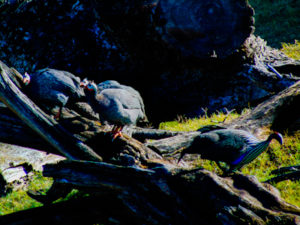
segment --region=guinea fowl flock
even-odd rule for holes
[[[136,125],[140,121],[148,121],[145,111],[143,100],[139,92],[129,86],[123,85],[114,80],[109,80],[102,82],[97,85],[93,82],[87,80],[85,77],[81,82],[79,78],[69,72],[46,68],[36,72],[31,75],[25,73],[22,78],[25,93],[36,102],[46,109],[54,107],[59,107],[59,111],[54,117],[59,119],[63,106],[85,99],[90,105],[95,112],[99,115],[101,122],[106,122],[113,125],[112,134],[113,140],[122,135],[121,132],[124,126]],[[271,134],[266,140],[262,141],[247,131],[236,129],[217,128],[212,130],[199,131],[200,134],[195,138],[189,146],[180,152],[178,163],[187,154],[200,154],[202,158],[216,161],[219,167],[225,172],[235,172],[251,162],[266,150],[272,140],[275,139],[282,145],[283,139],[282,135],[276,132]],[[221,166],[220,162],[226,163],[227,167]]]

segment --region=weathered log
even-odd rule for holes
[[[10,79],[9,74],[11,74],[10,70],[4,63],[0,61],[0,100],[30,127],[55,148],[62,154],[71,159],[80,159],[101,160],[101,157],[95,153],[92,149],[79,140],[60,126],[56,121],[47,115],[41,110],[25,95],[20,91]]]
[[[0,141],[6,143],[37,149],[43,150],[48,152],[57,153],[59,152],[42,138],[13,113],[4,105],[3,106],[1,102],[0,111]]]
[[[64,211],[78,208],[80,204],[85,206],[90,205],[92,199],[98,203],[88,212],[82,210],[81,217],[86,217],[90,220],[100,223],[109,217],[112,221],[116,221],[121,224],[131,221],[131,224],[247,224],[299,224],[300,214],[300,209],[285,202],[281,199],[271,185],[259,183],[255,177],[238,174],[232,177],[226,177],[222,178],[211,172],[205,170],[187,171],[182,172],[174,168],[158,167],[150,169],[117,166],[105,163],[77,161],[63,161],[58,164],[45,166],[44,174],[55,178],[57,182],[70,185],[91,194],[90,198],[72,201],[72,206],[64,204],[65,208],[51,206],[29,210],[0,218],[1,224],[7,224],[22,220],[30,222],[38,220],[40,212],[50,218],[54,218],[44,211],[51,208],[57,216],[65,221],[72,221],[73,215],[66,214],[63,218],[58,210]],[[118,210],[107,211],[102,209],[106,205],[109,209],[114,205]],[[106,196],[106,195],[110,196],[108,204]]]

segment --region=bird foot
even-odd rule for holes
[[[116,132],[115,132],[111,135],[113,136],[112,141],[113,141],[118,137],[123,137],[122,133],[120,132],[122,131],[118,131]]]
[[[113,141],[118,137],[123,137],[122,132],[121,134],[122,127],[116,126],[111,130],[111,132],[113,137],[112,140]]]
[[[59,120],[61,116],[61,112],[59,110],[54,116],[53,118],[57,121]]]

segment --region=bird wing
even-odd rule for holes
[[[107,98],[112,99],[115,101],[119,101],[124,109],[140,109],[141,107],[141,106],[138,99],[131,93],[125,90],[121,89],[106,89],[106,90],[102,92]]]
[[[263,141],[252,147],[249,147],[247,151],[239,157],[239,158],[232,162],[232,166],[233,164],[235,169],[236,170],[249,163],[259,156],[268,146],[270,144],[266,141]]]

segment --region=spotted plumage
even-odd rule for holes
[[[116,126],[113,131],[114,135],[118,136],[124,126],[129,125],[135,125],[139,120],[144,118],[144,114],[139,99],[135,95],[128,91],[124,89],[112,88],[104,89],[101,91],[99,91],[97,85],[92,82],[88,82],[86,86],[85,91],[88,101],[94,110],[95,112],[99,113],[100,119],[106,121]]]
[[[59,110],[56,116],[57,119],[60,116],[62,108],[68,103],[71,104],[74,102],[78,101],[84,97],[84,93],[82,88],[80,86],[80,78],[68,72],[49,68],[45,68],[31,74],[25,73],[23,77],[24,88],[27,95],[35,102],[45,110],[50,110],[56,107],[59,107]]]

